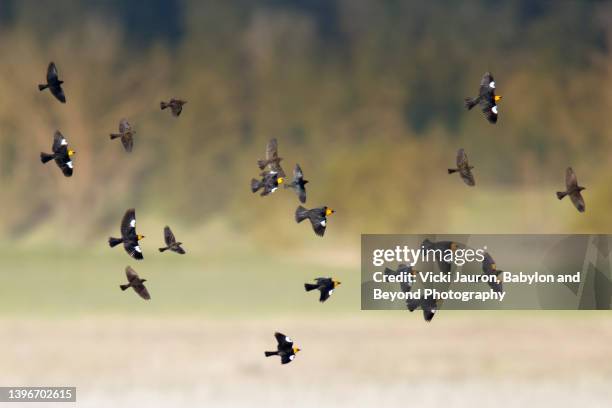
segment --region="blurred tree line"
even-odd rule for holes
[[[115,225],[126,207],[196,228],[218,218],[231,229],[264,238],[270,229],[290,226],[297,201],[291,193],[259,200],[248,191],[250,177],[257,176],[256,159],[263,156],[266,140],[277,136],[286,171],[298,161],[311,181],[309,206],[326,204],[338,208],[342,232],[407,232],[419,228],[439,232],[462,213],[462,194],[494,195],[500,192],[540,191],[548,197],[562,187],[565,167],[572,164],[591,192],[586,204],[591,217],[578,223],[578,228],[606,230],[607,204],[612,198],[609,184],[612,96],[610,45],[612,38],[612,5],[602,1],[432,1],[426,2],[357,0],[167,1],[94,1],[60,0],[52,2],[4,0],[0,3],[0,175],[3,209],[0,236],[22,238],[67,228],[72,240],[95,236]],[[463,97],[476,94],[481,75],[489,69],[495,76],[501,96],[499,125],[490,126],[479,112],[465,112]],[[40,165],[37,153],[49,150],[54,129],[60,129],[77,151],[74,178],[65,181],[57,169]],[[475,193],[445,174],[458,148],[463,146],[476,166],[478,187]],[[65,106],[37,90],[50,60],[57,62],[69,102]],[[129,156],[107,138],[125,116],[137,130],[134,153]],[[189,101],[178,121],[159,109],[159,101],[175,96]],[[539,215],[547,209],[523,203],[506,225],[529,225],[521,213],[529,208]],[[474,212],[496,214],[485,198],[472,203]]]

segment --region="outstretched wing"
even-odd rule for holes
[[[62,154],[61,153],[66,151],[67,149],[67,141],[65,137],[58,131],[56,131],[54,135],[54,138],[52,147],[52,151],[57,154],[58,153]]]
[[[50,62],[48,66],[47,73],[47,82],[50,84],[58,80],[58,71],[56,66],[54,62]]]
[[[169,226],[166,226],[164,229],[164,239],[167,246],[169,246],[175,243],[176,241],[176,239]]]
[[[274,160],[278,158],[278,145],[277,140],[276,138],[272,138],[268,143],[266,147],[266,160]]]
[[[468,158],[463,148],[460,148],[457,152],[456,161],[457,167],[460,168],[464,165],[468,165]]]
[[[475,186],[475,180],[474,176],[472,172],[469,168],[465,168],[460,171],[461,178],[462,178],[465,183],[469,186]]]
[[[136,236],[136,226],[135,209],[130,207],[125,213],[121,223],[121,233],[123,238],[128,238]]]
[[[274,335],[277,341],[278,345],[278,350],[280,351],[291,350],[293,347],[293,340],[289,337],[277,331]]]
[[[127,278],[130,283],[136,280],[139,280],[139,277],[135,270],[129,266],[128,265],[125,269],[126,275]]]
[[[579,212],[584,212],[585,210],[585,202],[580,192],[575,192],[570,194],[570,198],[572,202]]]
[[[294,169],[293,172],[293,181],[296,182],[303,179],[303,173],[301,167],[300,168],[299,164],[296,164]]]
[[[568,167],[566,170],[566,179],[565,177],[566,182],[566,186],[568,190],[569,191],[574,188],[578,186],[576,175],[572,167]]]
[[[493,77],[491,73],[490,72],[486,72],[483,76],[481,80],[479,91],[479,95],[481,96],[485,96],[489,94],[494,91],[495,87],[495,82]]]
[[[129,153],[132,152],[133,148],[133,137],[131,133],[126,133],[121,135],[121,141],[123,145],[125,150]]]
[[[311,222],[314,232],[319,236],[324,236],[324,235],[326,228],[326,218],[316,215],[311,215],[309,218]]]
[[[58,166],[66,177],[71,177],[73,173],[73,162],[69,157],[67,154],[56,158],[56,162]]]

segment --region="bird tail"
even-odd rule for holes
[[[560,200],[564,198],[567,194],[567,192],[556,192],[557,198]]]
[[[121,136],[121,134],[110,134],[110,139],[112,140],[118,138],[122,137]]]
[[[311,291],[317,289],[318,289],[318,285],[314,284],[306,283],[304,285],[306,291]]]
[[[279,353],[278,351],[265,351],[265,356],[268,357],[276,355],[280,354]]]
[[[304,219],[308,218],[308,210],[302,206],[301,205],[297,207],[295,214],[295,219],[297,223],[299,223],[303,221]]]
[[[114,247],[117,245],[118,245],[123,242],[123,239],[119,238],[116,238],[110,237],[108,241],[110,247]]]
[[[38,87],[39,90],[41,91],[49,87],[48,86],[47,84],[39,84]]]
[[[169,106],[167,103],[162,101],[161,103],[160,101],[160,106],[161,110],[163,110]]]
[[[259,168],[259,169],[263,170],[267,164],[267,161],[265,160],[257,160],[257,164]]]
[[[163,252],[169,249],[170,248],[167,247],[163,248],[159,248],[159,252]]]
[[[40,154],[40,158],[42,163],[46,163],[51,160],[54,159],[54,155],[41,152]]]
[[[465,107],[469,110],[470,110],[479,103],[479,98],[471,98],[467,97],[464,99]]]
[[[448,174],[451,174],[458,171],[458,169],[448,169]]]
[[[130,284],[121,284],[120,287],[122,291],[123,291],[127,290],[130,286]]]
[[[263,185],[263,183],[262,183],[256,179],[253,178],[251,181],[251,189],[253,193],[257,192]]]
[[[418,299],[412,299],[407,301],[407,307],[410,312],[412,312],[418,308],[420,304],[420,300]]]

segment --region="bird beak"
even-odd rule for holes
[[[296,348],[293,349],[295,354],[296,353],[297,353],[301,351],[301,349],[296,347]]]
[[[330,209],[332,208],[327,208],[326,211],[326,216],[328,216],[336,212],[334,211],[336,210]]]
[[[285,180],[281,177],[280,176],[277,180],[278,185],[279,184],[282,184],[284,181]]]
[[[73,150],[69,150],[68,152],[68,156],[73,156],[76,152]]]
[[[146,237],[143,235],[139,235],[137,236],[138,240],[140,240]]]
[[[502,98],[502,96],[500,95],[496,95],[494,99],[495,99],[496,102],[501,100]]]

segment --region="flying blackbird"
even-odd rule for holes
[[[285,185],[285,188],[291,188],[295,191],[298,196],[300,202],[305,204],[306,200],[306,192],[305,185],[309,182],[303,178],[303,173],[298,163],[296,165],[293,171],[293,181],[290,183]]]
[[[266,147],[266,157],[263,161],[261,159],[257,161],[258,166],[262,171],[268,165],[271,172],[276,172],[279,176],[284,178],[286,175],[280,164],[282,158],[278,156],[278,148],[277,139],[273,137],[268,143]]]
[[[324,302],[332,295],[335,288],[342,283],[331,278],[321,278],[316,278],[316,284],[305,283],[304,285],[307,292],[317,289],[320,291],[320,296],[319,301]]]
[[[582,196],[581,191],[586,188],[578,185],[577,178],[575,173],[571,167],[568,167],[566,171],[566,191],[556,193],[559,200],[563,199],[568,194],[572,202],[579,212],[585,212],[585,202]]]
[[[488,285],[495,291],[499,293],[503,291],[500,275],[503,271],[502,270],[498,270],[495,262],[489,253],[485,253],[484,258],[482,265],[483,275],[493,275],[497,277],[497,281],[487,281]]]
[[[128,152],[131,152],[133,148],[133,137],[136,132],[137,131],[133,130],[129,122],[124,118],[120,120],[119,127],[119,134],[110,134],[110,139],[112,140],[120,137],[125,150]]]
[[[277,355],[281,357],[281,364],[286,364],[294,360],[295,356],[300,350],[299,348],[293,346],[293,340],[281,333],[277,332],[274,334],[277,341],[277,351],[265,351],[265,356],[268,357]]]
[[[458,150],[456,160],[457,168],[453,169],[448,169],[448,174],[458,172],[465,183],[469,186],[475,186],[475,180],[471,170],[475,167],[469,165],[468,158],[463,148]]]
[[[46,163],[51,160],[55,160],[56,163],[66,177],[72,176],[73,172],[73,163],[71,158],[75,153],[75,151],[69,148],[65,138],[59,131],[55,131],[52,147],[52,154],[40,153],[41,162]]]
[[[409,311],[412,312],[420,306],[423,311],[423,316],[426,322],[431,322],[434,316],[437,311],[437,303],[435,299],[431,295],[421,299],[412,299],[407,301],[407,306]]]
[[[263,196],[269,195],[277,190],[280,184],[284,183],[284,177],[273,171],[268,172],[263,172],[261,181],[253,178],[251,181],[251,189],[254,194],[261,189],[263,189],[260,195]]]
[[[159,248],[159,251],[162,252],[169,250],[176,252],[180,254],[186,254],[185,250],[181,246],[183,242],[177,242],[176,239],[168,225],[164,229],[164,239],[167,246],[163,248]]]
[[[493,76],[487,71],[482,78],[479,90],[479,96],[475,98],[465,98],[465,105],[468,110],[471,110],[475,105],[480,104],[483,112],[488,121],[493,124],[497,122],[498,112],[497,102],[503,98],[499,95],[495,95],[495,82]]]
[[[64,92],[61,86],[65,82],[58,79],[58,72],[54,62],[50,62],[48,66],[47,73],[47,84],[39,84],[38,87],[40,91],[49,88],[50,92],[62,103],[66,103],[66,100]]]
[[[173,117],[177,117],[181,114],[183,105],[187,103],[187,101],[182,100],[174,98],[173,98],[168,102],[160,102],[161,111],[169,107],[171,110]]]
[[[384,274],[388,276],[397,276],[403,273],[408,273],[412,275],[412,276],[416,276],[417,271],[413,267],[403,264],[399,264],[397,270],[393,270],[387,267],[384,269]],[[400,284],[400,288],[402,292],[410,292],[413,282],[405,282],[401,281]]]
[[[295,219],[297,223],[299,223],[306,219],[309,219],[312,225],[313,230],[317,235],[322,236],[324,235],[326,228],[327,217],[334,213],[334,210],[326,206],[309,210],[300,205],[296,208]]]
[[[144,238],[144,235],[136,234],[136,227],[135,210],[132,208],[126,211],[121,223],[121,238],[117,238],[109,237],[109,244],[111,248],[121,243],[123,243],[125,250],[130,256],[138,260],[142,260],[143,256],[142,251],[139,245],[138,241]]]
[[[128,281],[129,283],[120,285],[120,288],[124,291],[131,287],[132,287],[137,294],[141,297],[146,300],[150,300],[150,295],[144,284],[147,280],[145,279],[140,279],[137,273],[128,265],[125,270]]]

